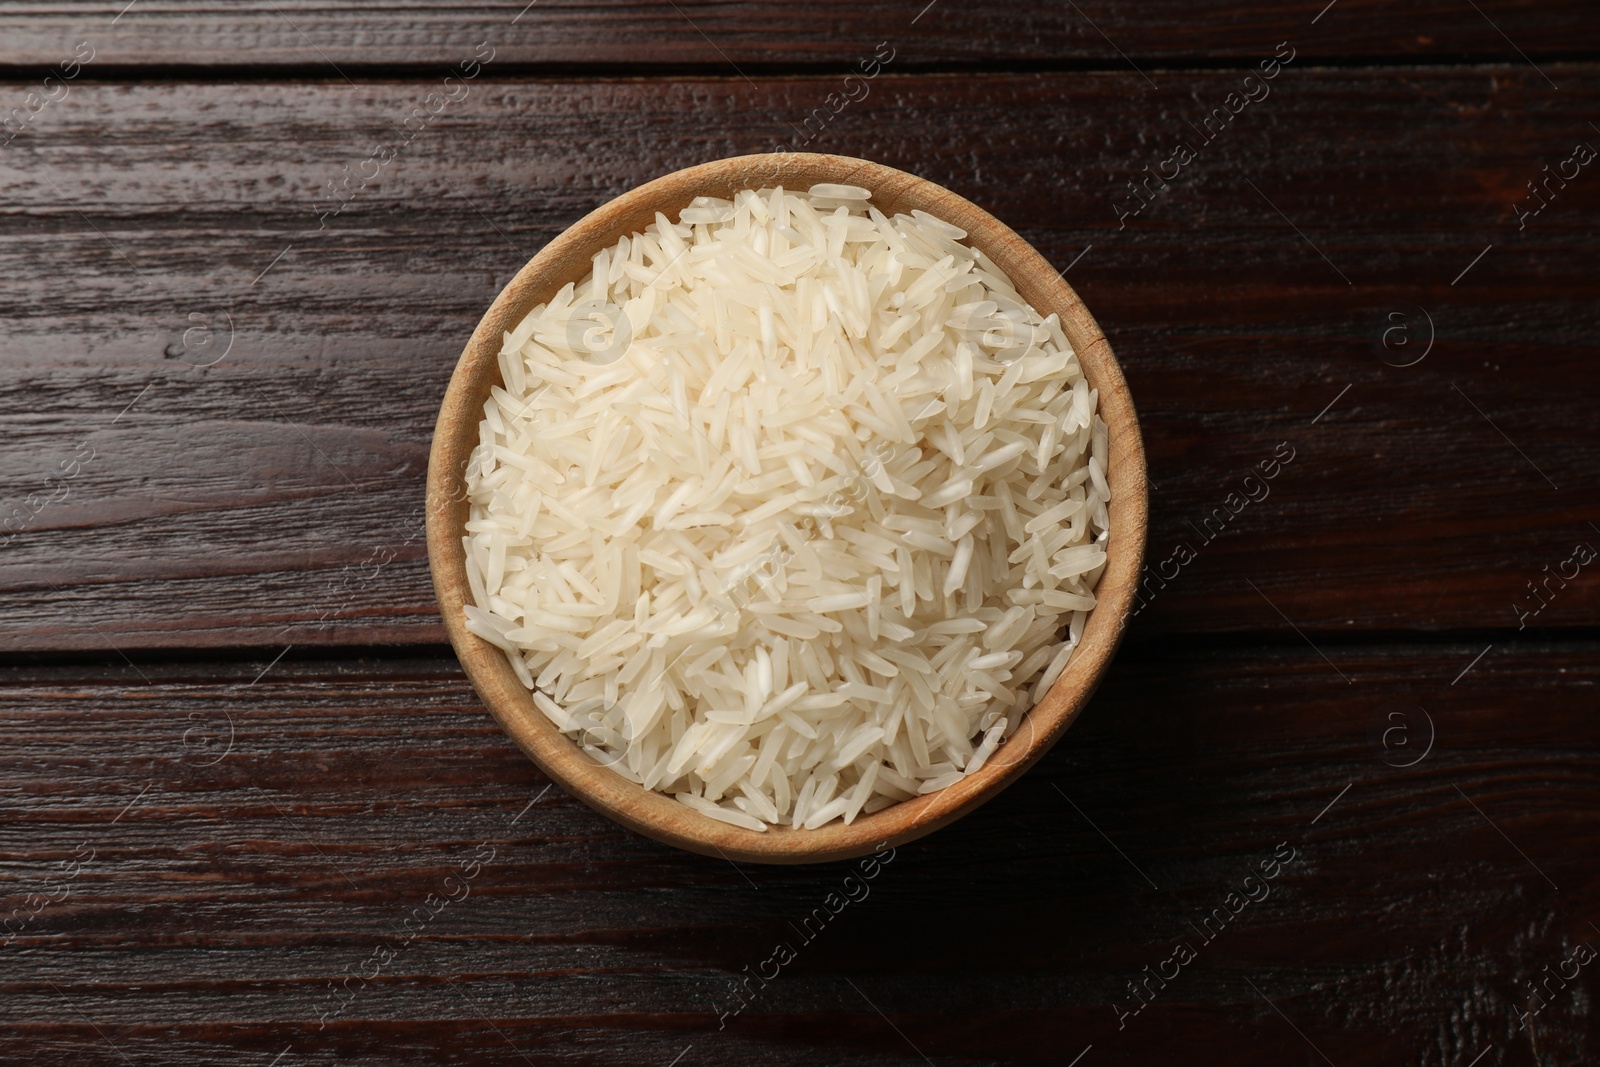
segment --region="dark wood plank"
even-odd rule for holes
[[[169,1064],[340,1062],[395,1065],[521,1062],[577,1064],[672,1062],[707,1064],[913,1064],[1000,1063],[1101,1063],[1293,1063],[1380,1064],[1465,1065],[1487,1048],[1492,1065],[1594,1062],[1597,967],[1531,1001],[1526,987],[1600,939],[1591,905],[1600,886],[1600,737],[1593,642],[1498,646],[1451,685],[1482,647],[1466,643],[1322,645],[1338,672],[1312,648],[1136,642],[1123,652],[1099,696],[1058,749],[1011,791],[962,822],[894,855],[826,922],[796,931],[856,867],[744,868],[667,849],[616,828],[548,784],[496,729],[448,660],[302,661],[182,664],[6,670],[0,678],[0,911],[13,922],[0,951],[0,1059],[49,1065],[154,1062]],[[730,986],[782,941],[798,954],[740,1014]],[[1139,1014],[1127,988],[1182,943],[1196,954]],[[389,943],[395,959],[358,981],[343,1013],[333,988]],[[410,941],[401,923],[432,894],[460,896],[426,919]],[[1275,852],[1294,858],[1263,883],[1258,876]]]
[[[594,64],[684,66],[752,74],[774,65],[846,69],[890,41],[896,65],[1078,62],[1118,67],[1209,56],[1254,62],[1287,38],[1316,57],[1489,57],[1517,61],[1518,49],[1537,58],[1596,53],[1600,24],[1593,6],[1577,0],[1484,0],[1478,5],[1376,0],[1196,4],[1173,0],[1106,0],[1065,6],[977,5],[940,0],[906,0],[872,5],[833,0],[796,6],[763,0],[736,4],[587,2],[490,3],[443,0],[402,5],[312,3],[305,0],[229,6],[210,0],[52,0],[6,4],[0,22],[7,63],[52,65],[71,55],[78,40],[91,41],[97,65],[122,67],[337,66],[352,73],[376,64],[456,64],[472,57],[481,43],[493,48],[497,63],[585,66]]]
[[[1335,632],[1590,626],[1600,599],[1591,569],[1554,579],[1580,542],[1600,545],[1593,489],[1600,477],[1593,213],[1600,200],[1592,163],[1519,231],[1517,197],[1582,141],[1599,146],[1600,73],[1590,66],[1550,65],[1559,93],[1528,68],[1392,72],[1304,69],[1296,61],[1136,217],[1127,180],[1160,160],[1242,81],[1236,72],[1163,73],[1153,93],[1134,74],[883,77],[810,145],[909,168],[980,201],[1069,271],[1123,358],[1143,420],[1154,483],[1149,602],[1135,624],[1144,631]],[[359,167],[431,89],[413,83],[209,86],[82,86],[38,116],[0,159],[0,267],[13,282],[0,349],[0,500],[25,528],[3,546],[0,579],[13,622],[0,641],[11,650],[438,642],[418,512],[429,432],[453,360],[482,310],[528,255],[584,212],[641,180],[708,158],[774,147],[819,97],[814,79],[574,82],[478,80],[319,230],[325,184]],[[1246,477],[1288,449],[1295,457],[1264,487]]]

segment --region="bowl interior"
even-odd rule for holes
[[[447,632],[471,681],[503,728],[545,772],[595,809],[652,838],[708,855],[768,863],[817,862],[859,856],[920,837],[968,812],[1009,784],[1051,747],[1083,707],[1109,664],[1131,608],[1145,544],[1147,507],[1144,453],[1131,396],[1105,337],[1074,291],[1045,259],[1008,227],[972,203],[927,180],[866,160],[818,154],[782,153],[722,159],[671,174],[636,188],[594,211],[551,242],[515,276],[487,311],[469,341],[454,372],[436,426],[429,466],[427,524],[430,565]],[[758,833],[714,820],[609,771],[559,732],[537,708],[500,650],[465,630],[463,607],[470,599],[461,540],[468,511],[462,474],[478,439],[483,404],[501,377],[497,360],[503,337],[533,308],[588,273],[594,254],[652,223],[658,211],[674,220],[696,195],[728,198],[739,189],[775,186],[802,189],[822,182],[855,184],[873,191],[873,203],[887,214],[921,209],[969,231],[968,242],[982,250],[1010,277],[1020,294],[1043,314],[1057,313],[1098,400],[1109,434],[1110,535],[1107,562],[1079,645],[1062,676],[979,772],[945,789],[896,804],[873,814],[811,830],[776,828]]]

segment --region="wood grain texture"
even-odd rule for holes
[[[1084,1063],[1314,1063],[1313,1045],[1340,1067],[1397,1063],[1459,1067],[1488,1047],[1493,1065],[1578,1064],[1596,1059],[1595,966],[1534,1002],[1525,984],[1600,939],[1592,904],[1600,884],[1600,766],[1594,643],[1499,645],[1452,686],[1481,645],[1338,643],[1315,649],[1142,642],[1127,647],[1080,724],[1018,786],[961,822],[899,851],[865,881],[854,863],[792,869],[737,866],[659,846],[610,824],[546,782],[491,722],[449,659],[347,660],[259,662],[11,669],[0,675],[0,910],[0,1060],[24,1064],[266,1063],[287,1048],[282,1064],[656,1063],[763,1064],[936,1064],[1064,1063],[1092,1044]],[[1138,1015],[1127,988],[1183,941],[1197,954]],[[740,1014],[730,985],[783,941],[797,954]],[[801,933],[803,920],[846,887],[859,898]],[[342,1014],[332,984],[365,970]],[[1258,877],[1275,850],[1294,857],[1264,884]],[[1195,931],[1220,906],[1227,921]],[[393,960],[366,964],[387,943]]]
[[[499,62],[524,64],[697,66],[737,76],[775,65],[851,66],[886,39],[896,46],[896,64],[913,67],[938,63],[1079,62],[1118,67],[1202,56],[1252,60],[1286,38],[1304,42],[1305,51],[1319,57],[1503,57],[1595,54],[1600,22],[1592,5],[1576,0],[1487,0],[1477,5],[1413,1],[1341,0],[1324,12],[1326,2],[1186,3],[1181,0],[1108,0],[1068,5],[971,5],[942,0],[905,0],[870,5],[833,0],[796,6],[763,0],[743,3],[506,2],[326,3],[307,0],[221,4],[211,0],[24,0],[0,11],[0,37],[10,64],[53,64],[69,54],[80,39],[94,43],[97,64],[125,67],[337,66],[353,73],[373,64],[452,64],[471,56],[479,43],[492,43]]]
[[[1586,65],[1542,64],[1557,93],[1532,69],[1353,71],[1314,69],[1297,58],[1136,216],[1127,180],[1161,161],[1242,83],[1234,72],[1157,73],[1153,90],[1135,74],[881,76],[804,147],[874,158],[951,187],[1012,225],[1067,274],[1110,338],[1131,383],[1151,459],[1151,564],[1194,551],[1134,621],[1135,633],[1492,629],[1558,630],[1591,625],[1600,594],[1589,571],[1534,598],[1528,588],[1600,536],[1591,490],[1600,475],[1592,221],[1600,190],[1591,164],[1520,230],[1515,208],[1530,182],[1590,142],[1600,75]],[[0,152],[0,267],[13,286],[0,353],[0,502],[23,529],[2,546],[0,582],[14,621],[0,640],[10,650],[418,643],[442,639],[422,557],[422,478],[430,432],[451,364],[485,306],[532,253],[586,211],[645,179],[706,159],[799,142],[794,128],[836,88],[830,79],[490,82],[486,73],[408,141],[399,124],[439,86],[411,83],[276,85],[77,85]],[[377,170],[374,178],[319,230],[330,181]],[[1416,347],[1432,322],[1432,350],[1411,367],[1412,349],[1379,344],[1398,312]],[[1290,448],[1266,498],[1245,506],[1246,476]]]

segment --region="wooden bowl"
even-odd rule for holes
[[[630,191],[587,215],[545,247],[507,285],[478,324],[455,369],[437,421],[428,474],[427,538],[431,570],[447,633],[475,688],[506,732],[543,771],[597,811],[646,836],[699,853],[752,862],[799,863],[846,859],[907,842],[950,823],[996,795],[1048,751],[1084,707],[1110,663],[1133,604],[1146,538],[1147,496],[1144,452],[1131,396],[1110,347],[1090,313],[1058,272],[1014,231],[969,201],[924,179],[866,160],[819,154],[781,153],[723,159],[669,174]],[[1056,312],[1092,387],[1099,391],[1099,410],[1109,429],[1110,535],[1106,568],[1096,590],[1098,600],[1067,670],[979,772],[940,791],[904,801],[845,825],[839,821],[815,830],[775,828],[759,833],[716,821],[611,772],[559,732],[537,708],[500,650],[466,630],[463,607],[470,599],[462,540],[467,513],[463,475],[468,458],[478,442],[483,403],[500,379],[498,358],[503,336],[534,307],[589,272],[594,253],[649,225],[658,210],[672,219],[697,195],[728,198],[739,189],[775,186],[802,190],[819,183],[847,183],[871,189],[875,205],[888,214],[919,208],[969,231],[969,243],[989,254],[1041,314]]]

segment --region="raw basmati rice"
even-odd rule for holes
[[[802,192],[766,189],[695,200],[674,224],[664,216],[595,256],[591,273],[530,312],[503,340],[500,386],[491,393],[467,473],[468,629],[504,651],[543,715],[603,764],[714,819],[758,831],[776,824],[811,829],[949,786],[981,768],[1066,667],[1094,602],[1108,541],[1107,433],[1091,389],[1055,315],[1041,317],[959,227],[921,211],[886,217],[863,188],[828,184]]]

